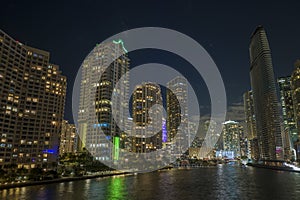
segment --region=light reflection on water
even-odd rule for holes
[[[170,199],[174,200],[181,199],[274,199],[299,199],[300,193],[300,174],[294,173],[275,171],[264,169],[250,168],[242,168],[238,166],[217,166],[219,167],[207,168],[173,170],[135,175],[121,176],[93,179],[78,181],[27,187],[9,189],[0,191],[0,199],[18,199],[22,200],[49,199],[77,200],[92,199],[118,200],[153,199]]]

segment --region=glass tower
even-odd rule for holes
[[[283,160],[283,147],[281,125],[280,121],[278,101],[277,96],[273,69],[271,56],[271,52],[267,38],[266,32],[262,26],[259,26],[254,32],[251,37],[250,48],[249,47],[250,55],[250,73],[251,83],[253,94],[254,108],[256,119],[256,126],[257,130],[258,144],[260,151],[260,159],[267,160],[276,160],[274,159]]]
[[[114,159],[118,159],[119,148],[125,148],[126,136],[120,127],[124,127],[128,117],[124,115],[128,108],[127,98],[129,85],[128,79],[129,63],[128,55],[122,40],[119,40],[98,44],[85,59],[82,65],[82,69],[78,119],[78,129],[79,135],[78,150],[81,151],[84,147],[94,156],[96,160],[104,160],[111,161]],[[116,114],[116,118],[122,119],[117,123],[112,114],[112,101],[114,102]],[[109,142],[114,145],[114,149],[112,152],[109,147]],[[122,79],[122,83],[117,83]]]

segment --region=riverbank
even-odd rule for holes
[[[246,165],[253,167],[262,168],[276,170],[280,171],[284,171],[293,172],[300,173],[300,171],[299,170],[295,170],[291,167],[281,166],[273,166],[261,164],[249,163]]]
[[[89,175],[78,177],[71,177],[59,178],[50,180],[34,181],[30,181],[17,183],[1,184],[0,186],[0,190],[5,189],[15,188],[20,187],[30,186],[48,184],[55,183],[68,182],[80,180],[91,179],[95,178],[108,177],[113,176],[131,174],[127,172],[113,172],[111,173],[104,173],[93,175]]]

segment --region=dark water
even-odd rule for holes
[[[300,199],[300,173],[283,172],[249,167],[247,168],[242,168],[238,166],[220,166],[212,168],[184,169],[180,170],[172,170],[143,174],[102,178],[87,180],[36,186],[31,186],[0,191],[0,199],[24,199],[28,200],[57,199],[69,200],[100,199],[122,199],[126,200],[137,199],[168,199],[172,200],[203,199],[273,199]]]

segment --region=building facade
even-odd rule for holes
[[[129,60],[122,40],[115,41],[98,44],[84,60],[82,66],[82,71],[79,106],[78,123],[79,140],[77,149],[81,151],[85,148],[94,156],[96,160],[104,160],[111,161],[115,159],[118,159],[117,152],[121,148],[125,148],[126,137],[120,127],[124,127],[128,117],[124,115],[128,108],[128,104],[126,100],[128,93],[128,83]],[[120,120],[116,122],[112,113],[112,102],[114,102],[116,115]],[[114,143],[114,150],[112,151],[108,149],[109,144],[108,142]],[[118,81],[122,79],[122,83],[118,84]],[[100,134],[100,131],[105,134]]]
[[[258,160],[259,158],[259,152],[257,136],[256,121],[254,110],[253,94],[252,91],[248,91],[243,94],[244,103],[245,118],[247,134],[248,144],[248,153],[253,160]]]
[[[76,151],[76,141],[77,143],[76,136],[77,138],[76,128],[75,124],[70,124],[67,120],[63,120],[62,124],[62,128],[60,138],[59,154],[62,155],[65,153],[75,153]]]
[[[223,141],[223,151],[228,152],[233,152],[234,157],[239,157],[241,156],[240,139],[243,134],[243,128],[238,122],[232,121],[227,121],[222,124],[224,125],[222,133]]]
[[[162,112],[162,108],[154,105],[162,105],[162,98],[160,86],[154,83],[148,82],[136,86],[133,95],[132,114],[134,126],[133,127],[132,148],[132,152],[139,153],[145,153],[158,150],[162,148],[162,133],[163,119]],[[151,107],[155,106],[155,108]]]
[[[300,160],[300,141],[299,143],[300,135],[300,60],[297,60],[295,63],[295,68],[292,74],[291,79],[292,95],[293,103],[294,115],[294,119],[296,123],[297,133],[298,133],[297,136],[296,142],[293,143],[293,146],[296,151],[297,160]]]
[[[294,108],[292,92],[291,78],[292,77],[289,76],[285,77],[281,77],[277,79],[277,82],[279,87],[280,97],[280,101],[282,110],[283,122],[284,136],[285,158],[289,159],[293,157],[292,149],[294,148],[293,145],[297,140],[298,136],[295,118],[294,112]]]
[[[188,111],[187,98],[188,94],[187,81],[184,77],[180,77],[178,76],[173,79],[167,83],[167,120],[168,138],[170,142],[173,141],[173,140],[179,130],[180,131],[188,132]],[[181,130],[178,129],[180,128]]]
[[[176,145],[172,145],[172,149],[177,148],[176,152],[185,153],[179,150],[190,146],[192,141],[190,137],[188,119],[188,90],[187,81],[184,77],[178,76],[173,79],[167,83],[167,122],[168,138],[168,142],[172,143],[176,140],[173,139],[177,136]],[[178,157],[182,154],[178,154],[177,157]]]
[[[254,32],[251,37],[250,48],[249,47],[250,55],[250,71],[251,85],[253,93],[254,108],[256,120],[256,125],[259,150],[260,150],[260,159],[267,160],[283,160],[283,146],[282,133],[280,119],[278,102],[275,84],[275,81],[272,63],[271,52],[267,38],[266,32],[262,26],[259,26]]]
[[[1,139],[0,148],[0,167],[4,168],[12,164],[16,165],[20,168],[23,167],[28,169],[38,167],[48,168],[57,162],[59,150],[59,138],[61,131],[64,110],[66,91],[66,77],[62,75],[57,65],[49,64],[50,56],[49,52],[27,46],[15,40],[0,30],[0,101],[0,135]]]

